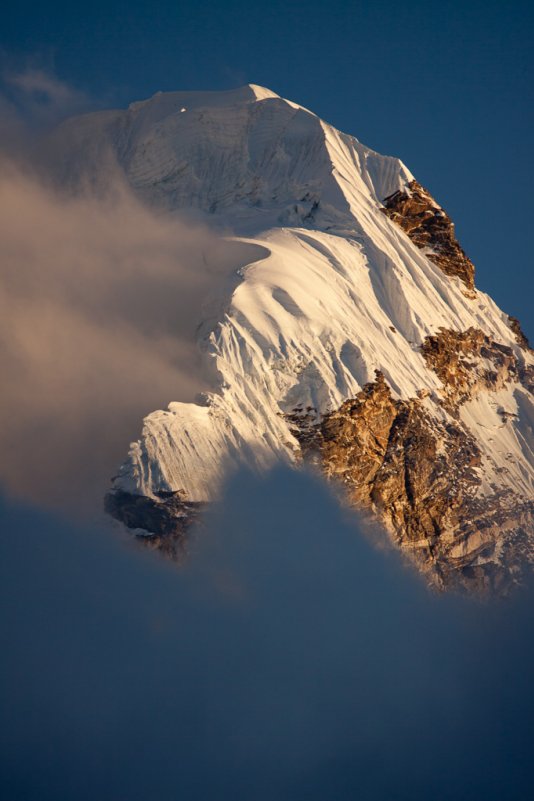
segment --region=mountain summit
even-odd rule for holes
[[[55,135],[62,154],[62,180],[71,181],[83,172],[97,179],[109,154],[137,195],[153,207],[191,212],[258,248],[258,259],[240,270],[214,318],[199,321],[199,348],[217,371],[218,387],[195,404],[174,403],[148,416],[107,498],[108,510],[155,545],[170,553],[178,551],[191,521],[216,496],[229,466],[243,464],[262,471],[280,460],[294,465],[308,460],[342,486],[349,502],[379,521],[436,586],[461,585],[476,589],[502,589],[519,578],[523,565],[534,559],[534,404],[534,356],[518,324],[475,287],[473,265],[457,241],[450,217],[398,159],[379,155],[300,106],[256,85],[228,92],[160,93],[125,110],[100,112],[67,121]]]

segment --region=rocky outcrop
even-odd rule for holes
[[[404,189],[399,190],[385,198],[383,212],[404,230],[417,247],[424,249],[426,257],[439,266],[446,275],[459,277],[470,291],[474,291],[474,266],[461,247],[455,236],[454,224],[444,210],[436,203],[432,196],[414,179]]]
[[[521,383],[530,393],[534,394],[534,364],[521,364],[519,367],[519,376]]]
[[[460,586],[481,591],[506,591],[519,577],[529,554],[529,534],[534,524],[534,504],[519,500],[512,492],[495,492],[489,497],[479,498],[481,452],[474,438],[459,421],[431,414],[422,399],[395,400],[381,372],[377,371],[375,381],[367,384],[355,398],[347,401],[338,409],[313,424],[313,410],[294,410],[289,417],[293,433],[301,445],[303,459],[316,462],[327,477],[341,483],[350,505],[373,512],[436,587]]]
[[[146,496],[128,493],[120,490],[114,490],[105,496],[105,511],[133,531],[140,543],[148,547],[159,550],[166,556],[178,561],[184,557],[187,540],[188,531],[193,523],[197,521],[205,505],[187,500],[182,492],[159,493],[158,498],[151,498]]]
[[[426,338],[421,347],[421,351],[428,367],[438,375],[443,385],[444,401],[449,411],[456,415],[457,407],[483,390],[498,391],[508,383],[519,379],[520,366],[512,348],[493,341],[479,329],[471,328],[463,332],[440,328],[438,334]]]
[[[529,341],[527,337],[523,331],[521,327],[520,321],[515,317],[508,315],[509,325],[515,336],[517,342],[524,350],[532,352]]]

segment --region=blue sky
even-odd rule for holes
[[[94,3],[84,8],[65,2],[13,6],[3,24],[1,43],[5,67],[22,69],[30,65],[49,70],[104,105],[122,105],[161,90],[230,88],[249,82],[262,84],[308,107],[333,124],[381,152],[400,156],[423,184],[427,186],[455,220],[460,241],[477,266],[478,287],[490,292],[506,311],[519,317],[528,333],[534,338],[531,298],[533,288],[529,198],[534,177],[531,136],[533,118],[533,11],[531,3],[477,2],[326,2],[244,2],[240,0],[171,3],[167,0],[154,4],[139,2]]]
[[[386,801],[524,800],[532,786],[533,697],[531,685],[534,661],[531,593],[499,606],[482,606],[454,598],[435,599],[393,558],[370,550],[322,487],[305,478],[280,472],[261,485],[241,475],[210,529],[223,539],[230,572],[260,588],[252,605],[205,603],[202,594],[211,584],[195,565],[189,583],[170,566],[126,547],[103,526],[88,527],[0,499],[0,639],[6,646],[0,669],[0,780],[0,795],[11,801],[168,801],[335,799]],[[399,156],[454,218],[460,240],[477,267],[477,282],[534,337],[530,196],[532,189],[533,9],[527,2],[242,2],[95,2],[85,6],[51,1],[11,5],[0,30],[0,65],[4,71],[44,70],[89,96],[94,106],[122,106],[160,90],[233,88],[248,82],[262,84],[303,105],[380,152]],[[251,531],[260,549],[250,551]],[[216,547],[206,559],[221,557]]]

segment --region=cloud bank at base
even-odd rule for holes
[[[6,645],[2,675],[2,782],[9,801],[119,801],[176,801],[325,801],[392,801],[520,800],[528,796],[533,778],[532,745],[534,733],[532,595],[528,593],[503,605],[480,605],[460,598],[431,596],[394,553],[376,552],[343,516],[325,488],[307,476],[280,469],[263,482],[239,475],[230,487],[224,504],[211,513],[206,529],[197,533],[187,567],[179,571],[151,556],[128,549],[103,531],[71,530],[51,518],[6,506],[1,523],[14,534],[2,542],[2,640]]]

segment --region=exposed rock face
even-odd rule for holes
[[[458,406],[482,390],[496,391],[504,387],[506,383],[519,379],[520,366],[511,348],[492,341],[480,330],[472,328],[462,332],[441,328],[439,334],[427,337],[420,349],[427,364],[438,376],[443,383],[445,399],[448,410],[455,414]]]
[[[534,394],[534,365],[530,364],[522,364],[519,368],[519,372],[520,380],[523,386],[532,394]]]
[[[459,421],[432,414],[421,399],[395,400],[381,372],[377,371],[375,381],[367,384],[358,395],[313,425],[313,410],[295,411],[289,416],[294,434],[301,444],[303,458],[317,462],[327,477],[342,483],[350,504],[374,513],[436,586],[460,586],[481,591],[505,591],[518,579],[530,553],[528,533],[534,524],[534,503],[521,502],[510,492],[493,492],[489,497],[479,498],[481,452],[475,440]]]
[[[515,317],[508,315],[509,324],[511,328],[515,335],[516,340],[521,347],[525,350],[533,352],[527,337],[524,333],[521,327],[520,321]]]
[[[187,541],[188,528],[199,518],[204,505],[186,500],[182,492],[160,493],[157,499],[118,490],[107,494],[105,500],[105,511],[130,529],[134,530],[139,541],[145,546],[159,550],[167,556],[179,561],[183,558]]]
[[[446,275],[459,277],[470,291],[474,289],[474,265],[466,255],[456,238],[453,223],[444,210],[436,203],[432,197],[417,181],[413,179],[404,190],[399,190],[385,198],[383,212],[404,230],[417,247],[424,249],[427,257],[441,268]]]

